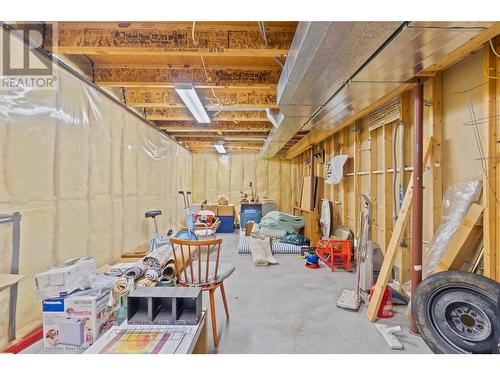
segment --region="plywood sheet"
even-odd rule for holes
[[[310,195],[311,197],[311,176],[304,176],[303,179],[301,197],[301,205],[300,207],[305,210],[310,210],[311,208]]]

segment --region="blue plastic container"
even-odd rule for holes
[[[261,218],[261,214],[259,210],[258,210],[250,208],[246,209],[242,212],[240,212],[240,228],[245,228],[247,222],[251,220],[252,221],[256,223],[260,223]]]
[[[217,233],[233,233],[234,231],[234,217],[232,216],[220,216],[218,217],[221,222],[217,230]]]

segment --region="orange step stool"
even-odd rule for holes
[[[333,272],[335,268],[342,268],[350,272],[351,266],[351,240],[338,240],[330,239],[328,240],[318,240],[316,247],[316,253],[319,257],[331,270]]]

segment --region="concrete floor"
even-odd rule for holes
[[[251,256],[237,254],[238,235],[234,234],[222,234],[223,241],[222,262],[230,262],[236,266],[236,272],[224,283],[230,311],[230,320],[226,322],[222,301],[218,292],[216,297],[217,319],[220,341],[217,353],[360,353],[431,353],[422,339],[407,332],[398,335],[405,348],[398,351],[389,348],[374,326],[365,316],[366,306],[363,305],[357,313],[336,308],[336,301],[344,289],[353,289],[355,284],[355,274],[340,271],[332,272],[326,267],[314,270],[304,267],[304,260],[299,259],[294,255],[275,255],[280,264],[268,267],[254,267]],[[394,318],[384,320],[379,323],[392,325],[407,324],[405,316],[401,313],[397,313]],[[208,307],[208,298],[204,295],[204,306]],[[212,349],[212,338],[210,334],[209,343]]]
[[[325,266],[315,270],[305,268],[303,259],[299,259],[294,255],[276,255],[279,265],[255,268],[250,255],[238,255],[237,250],[238,234],[219,234],[223,241],[221,261],[232,263],[236,266],[236,271],[224,283],[229,306],[230,319],[226,321],[220,291],[216,292],[216,318],[220,340],[218,350],[214,351],[211,330],[211,321],[207,319],[209,338],[209,348],[212,353],[256,354],[279,353],[350,353],[354,354],[383,353],[431,353],[422,339],[407,332],[398,335],[405,348],[391,351],[372,323],[365,316],[366,308],[363,304],[357,313],[336,308],[336,301],[344,289],[353,289],[355,284],[355,274],[340,271],[332,272]],[[390,325],[404,325],[408,322],[402,313],[398,313],[393,317],[379,322]],[[41,341],[22,353],[44,353]],[[203,307],[209,309],[208,293],[203,293]]]

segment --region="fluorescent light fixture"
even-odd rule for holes
[[[186,84],[175,84],[174,88],[177,93],[183,101],[190,111],[195,118],[198,123],[211,123],[210,118],[204,108],[192,84]]]
[[[214,144],[214,146],[219,153],[224,154],[226,153],[226,149],[225,149],[223,144]]]

